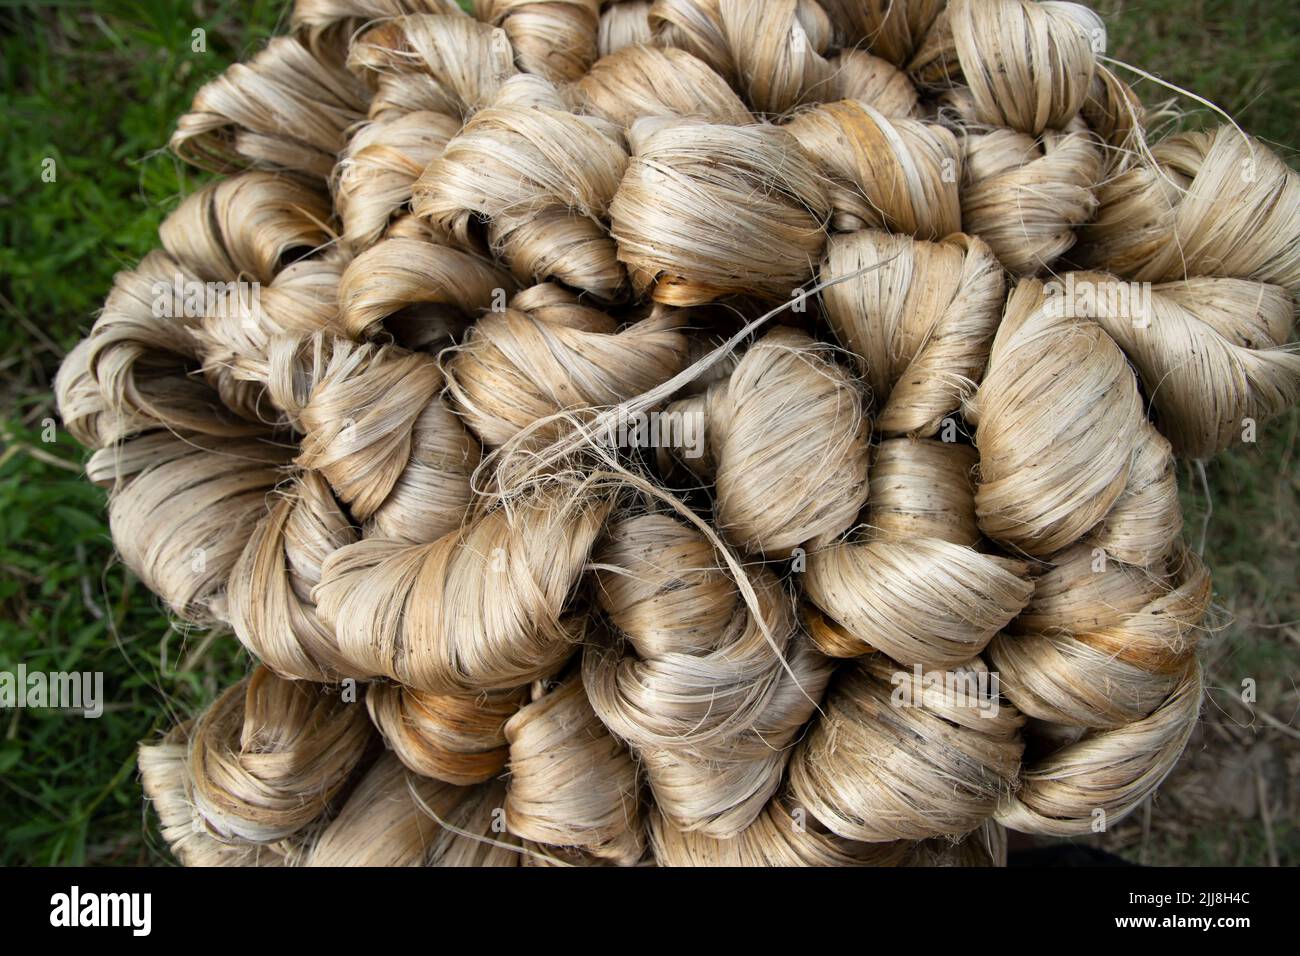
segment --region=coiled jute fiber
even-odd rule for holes
[[[1164,136],[1105,54],[1105,25],[1083,5],[1025,0],[477,0],[470,16],[448,0],[297,0],[290,33],[203,86],[171,139],[179,157],[221,175],[179,204],[160,229],[159,248],[118,278],[90,335],[68,357],[55,383],[65,425],[92,451],[87,476],[110,489],[110,526],[122,559],[182,621],[231,631],[257,663],[205,711],[140,748],[142,783],[175,856],[191,865],[1000,865],[1007,832],[1076,836],[1117,821],[1143,803],[1175,765],[1197,719],[1204,687],[1196,649],[1212,594],[1208,569],[1182,542],[1174,457],[1210,457],[1300,399],[1300,355],[1288,345],[1300,283],[1300,180],[1263,145],[1233,126]]]

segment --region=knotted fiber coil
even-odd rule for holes
[[[223,175],[180,203],[160,229],[160,247],[118,278],[89,336],[69,354],[54,385],[65,424],[91,451],[87,477],[110,490],[110,528],[125,563],[186,622],[230,629],[258,663],[249,677],[140,753],[141,781],[175,855],[195,865],[1001,865],[1007,830],[1070,836],[1133,812],[1172,770],[1197,720],[1203,685],[1196,649],[1211,596],[1209,570],[1182,542],[1174,456],[1209,457],[1300,399],[1300,358],[1289,344],[1300,277],[1300,182],[1281,160],[1234,127],[1148,140],[1141,101],[1106,63],[1104,23],[1080,4],[1023,0],[479,0],[469,16],[447,0],[298,0],[288,34],[204,86],[172,137],[179,156]]]

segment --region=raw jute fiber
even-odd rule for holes
[[[190,865],[980,866],[1004,863],[1007,833],[1082,835],[1140,808],[1175,765],[1199,716],[1210,572],[1183,540],[1175,462],[1218,454],[1300,399],[1300,356],[1290,343],[1300,276],[1300,179],[1266,147],[1234,126],[1155,137],[1142,104],[1105,55],[1105,23],[1083,5],[1027,0],[476,0],[470,16],[449,0],[297,0],[287,34],[203,86],[171,137],[178,157],[219,175],[174,208],[147,258],[119,275],[89,336],[68,355],[55,384],[64,423],[91,452],[86,475],[110,490],[109,522],[120,557],[185,626],[217,628],[248,650],[250,674],[203,711],[140,747],[141,782],[175,856]]]

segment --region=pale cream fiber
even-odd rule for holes
[[[509,745],[509,777],[505,806],[505,822],[510,831],[529,841],[578,851],[623,865],[635,864],[643,855],[645,842],[636,765],[628,751],[603,725],[589,702],[580,674],[575,673],[551,689],[541,682],[533,687],[533,701],[517,712],[503,728]]]
[[[684,316],[661,308],[645,318],[620,329],[609,315],[555,284],[534,285],[513,297],[502,312],[485,314],[453,350],[446,362],[448,393],[458,413],[488,445],[502,445],[536,422],[565,411],[616,404],[637,395],[678,373],[684,365],[690,340],[681,332]],[[545,437],[546,432],[532,431],[533,437]]]
[[[985,667],[978,657],[960,671],[932,684],[905,671],[902,682],[896,681],[897,666],[879,656],[839,672],[827,696],[824,714],[795,751],[789,768],[793,797],[832,832],[844,838],[868,843],[918,839],[973,830],[1013,792],[1023,746],[1019,731],[1025,720],[1014,707],[1003,705],[995,712],[972,705],[963,695],[964,685],[951,677],[977,676]],[[909,691],[912,703],[904,708],[892,703],[897,688]]]
[[[632,155],[609,208],[611,237],[620,263],[626,268],[634,290],[666,305],[699,305],[729,294],[786,295],[809,278],[825,239],[823,225],[831,210],[827,184],[811,160],[801,155],[798,142],[785,127],[769,125],[732,126],[687,119],[652,116],[639,118],[627,131]],[[728,156],[727,163],[718,163],[717,155]]]
[[[493,837],[503,795],[499,782],[463,788],[411,773],[391,754],[383,754],[369,767],[335,817],[329,820],[302,863],[314,867],[359,866],[510,866],[518,864],[517,840],[508,834]]]
[[[524,704],[524,696],[518,689],[506,692],[457,695],[431,694],[394,684],[376,682],[369,689],[365,700],[371,717],[389,747],[406,766],[416,773],[462,786],[491,780],[501,772],[508,758],[505,723]]]
[[[340,651],[352,667],[367,677],[385,676],[419,690],[442,693],[508,689],[550,674],[570,656],[581,639],[582,621],[564,617],[564,607],[579,579],[609,510],[609,503],[549,491],[508,510],[499,507],[426,545],[376,535],[335,551],[323,562],[321,583],[313,590],[319,615],[334,630]]]
[[[148,257],[118,276],[87,338],[67,355],[54,386],[66,428],[90,450],[86,476],[109,491],[109,522],[120,558],[178,620],[237,640],[252,660],[247,677],[139,752],[142,784],[175,857],[190,865],[1003,866],[1008,832],[1073,836],[1141,809],[1176,763],[1199,717],[1210,569],[1183,541],[1175,456],[1202,460],[1233,445],[1300,400],[1300,357],[1291,341],[1300,273],[1300,179],[1264,145],[1233,126],[1154,137],[1172,115],[1146,109],[1105,54],[1105,24],[1082,4],[1025,0],[478,0],[469,16],[450,0],[297,0],[284,35],[203,86],[171,139],[180,158],[221,175],[177,204]]]
[[[831,197],[834,213],[833,225],[836,231],[847,232],[874,226],[923,239],[939,239],[962,228],[957,183],[959,164],[958,143],[950,131],[940,126],[906,118],[890,118],[865,102],[849,100],[824,104],[799,114],[786,126],[835,186]]]
[[[612,526],[606,547],[595,556],[597,601],[621,640],[591,644],[583,652],[583,674],[589,698],[601,719],[639,755],[659,808],[679,828],[732,837],[751,824],[780,783],[790,744],[812,712],[830,673],[830,661],[815,652],[799,632],[788,595],[772,573],[760,570],[751,577],[757,596],[757,614],[742,601],[709,542],[699,532],[666,515],[644,515]]]
[[[374,733],[362,711],[343,702],[333,690],[307,682],[286,681],[261,667],[243,682],[229,689],[196,719],[189,735],[187,760],[193,803],[205,829],[219,839],[238,839],[256,844],[284,839],[316,820],[345,787]]]
[[[719,532],[747,553],[781,558],[802,544],[816,545],[839,535],[851,525],[867,497],[869,423],[861,388],[829,355],[828,347],[795,330],[780,327],[767,333],[742,356],[728,378],[713,383],[704,394],[670,404],[667,413],[695,417],[704,431],[707,452],[696,458],[683,458],[684,465],[715,485],[715,524]]]
[[[173,854],[186,866],[281,866],[294,854],[294,843],[256,844],[233,839],[223,842],[213,837],[195,815],[186,758],[191,722],[174,726],[160,741],[140,744],[137,761],[144,795],[158,815],[161,832]]]
[[[969,477],[977,458],[968,447],[929,440],[889,439],[878,446],[871,485],[871,501],[864,528],[855,536],[812,553],[804,580],[804,596],[838,627],[826,625],[812,631],[821,650],[834,657],[852,657],[880,649],[902,665],[953,666],[970,660],[1023,609],[1032,592],[1026,563],[976,551],[979,535],[975,525],[974,491]]]
[[[988,346],[1000,320],[1005,281],[998,261],[983,240],[956,233],[937,244],[866,228],[831,238],[820,270],[823,278],[831,281],[856,277],[823,290],[825,317],[837,340],[854,356],[876,402],[876,427],[882,434],[894,436],[913,434],[931,437],[939,431],[944,418],[956,411],[986,363]],[[857,277],[878,262],[884,265]]]

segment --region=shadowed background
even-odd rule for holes
[[[61,357],[89,328],[116,271],[128,268],[156,244],[161,219],[205,178],[162,151],[175,122],[201,83],[256,50],[288,14],[282,0],[150,0],[6,5],[0,0],[0,116],[5,117],[4,172],[0,180],[0,568],[0,670],[103,671],[106,703],[98,721],[26,709],[0,710],[0,864],[149,864],[170,859],[143,807],[135,767],[135,744],[203,706],[246,671],[248,659],[232,636],[171,625],[153,596],[115,561],[104,517],[104,493],[79,476],[84,451],[59,428],[50,385]],[[1261,429],[1256,444],[1236,447],[1204,468],[1184,463],[1181,478],[1188,540],[1202,550],[1214,574],[1218,631],[1205,643],[1209,696],[1187,754],[1153,800],[1110,831],[1087,840],[1135,862],[1157,864],[1300,865],[1300,505],[1300,413],[1294,412]],[[1300,137],[1300,16],[1291,0],[1095,0],[1110,29],[1109,54],[1213,101],[1296,166]],[[1183,98],[1184,126],[1215,125],[1216,116]],[[1158,84],[1130,77],[1148,105],[1172,95]],[[1247,679],[1255,681],[1255,704],[1240,699]],[[45,159],[54,159],[55,182],[41,180]],[[204,30],[205,52],[192,50],[195,29]]]

